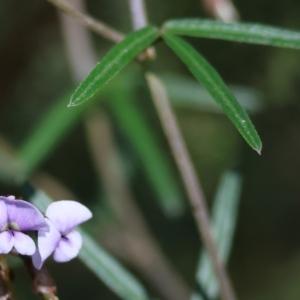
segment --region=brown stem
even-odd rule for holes
[[[173,154],[189,196],[189,199],[199,232],[202,238],[205,247],[212,262],[216,274],[219,280],[221,288],[221,298],[224,300],[234,300],[235,298],[234,292],[232,287],[224,265],[222,261],[219,258],[216,245],[212,237],[208,211],[202,190],[200,186],[198,178],[190,158],[183,139],[176,121],[176,119],[169,102],[164,86],[159,77],[152,73],[147,72],[146,77],[149,88],[161,121],[164,130],[170,145]]]
[[[120,156],[112,137],[113,135],[109,120],[105,114],[94,110],[87,120],[87,131],[89,134],[89,144],[91,147],[92,156],[98,172],[113,209],[118,219],[122,226],[125,240],[125,250],[131,263],[146,277],[165,299],[174,300],[189,299],[190,292],[181,277],[171,265],[161,251],[150,231],[138,207],[135,203],[135,199],[129,188],[122,170],[121,165]]]
[[[10,277],[10,270],[7,263],[6,256],[2,254],[0,256],[0,300],[9,300],[13,299],[12,296],[11,292],[9,291]]]
[[[34,291],[39,295],[45,300],[59,300],[59,299],[56,295],[57,290],[56,285],[53,279],[48,271],[44,265],[40,270],[38,270],[33,266],[31,257],[27,256],[20,256],[24,262],[25,265],[33,281]]]
[[[117,43],[121,41],[125,36],[121,33],[112,28],[104,23],[97,20],[91,16],[80,11],[75,8],[74,7],[63,0],[47,0],[51,3],[67,14],[75,18],[82,24],[103,37],[113,42]]]
[[[239,14],[231,0],[202,0],[202,1],[204,8],[207,12],[209,14],[212,16],[225,22],[235,22],[239,20]]]

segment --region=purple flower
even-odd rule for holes
[[[32,255],[36,252],[36,247],[33,240],[27,235],[22,232],[27,231],[45,231],[49,230],[49,226],[45,221],[43,214],[33,205],[23,200],[15,200],[15,196],[4,197],[0,195],[0,253],[7,254],[14,248],[19,253],[23,255]]]
[[[36,268],[40,269],[47,258],[54,252],[54,260],[57,262],[65,262],[71,260],[77,256],[82,245],[82,239],[80,234],[72,229],[74,228],[92,217],[91,211],[83,205],[77,202],[73,201],[62,200],[50,204],[46,211],[47,222],[51,230],[47,232],[38,232],[38,248],[33,256],[33,263]]]

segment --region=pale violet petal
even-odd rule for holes
[[[61,236],[59,232],[50,220],[46,219],[46,221],[49,227],[49,231],[47,232],[39,231],[38,234],[38,247],[32,258],[33,264],[35,268],[40,269],[42,266],[45,260],[50,256],[57,246],[60,240]]]
[[[32,255],[35,253],[36,249],[36,247],[34,241],[33,242],[32,238],[25,234],[24,233],[15,231],[14,234],[14,247],[17,252],[22,255]]]
[[[6,198],[1,196],[0,197],[0,231],[3,230],[5,225],[7,224],[8,220],[7,210],[6,203]]]
[[[36,250],[32,257],[32,262],[35,268],[39,270],[40,270],[44,262],[42,259],[42,258],[39,251],[38,252],[38,248],[36,248]]]
[[[49,228],[42,213],[33,205],[23,200],[17,200],[9,199],[6,201],[8,217],[9,222],[13,224],[18,226],[18,231],[28,231],[41,230],[45,231],[49,230]]]
[[[60,239],[59,243],[56,248],[54,252],[54,260],[57,262],[66,262],[76,257],[78,254],[81,248],[82,244],[82,238],[81,236],[78,232],[74,231],[68,234]]]
[[[9,253],[12,249],[13,248],[14,240],[12,233],[9,231],[5,231],[0,233],[0,252],[1,254],[5,254]]]
[[[62,235],[66,234],[73,230],[75,227],[84,222],[92,217],[92,213],[88,208],[81,204],[75,201],[65,200],[54,202],[49,205],[46,211],[46,215],[53,223]]]

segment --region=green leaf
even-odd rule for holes
[[[113,291],[122,299],[127,300],[148,300],[149,298],[144,288],[139,281],[135,278],[111,256],[95,242],[85,230],[77,228],[76,230],[81,233],[83,240],[83,244],[79,254],[79,259],[100,279]],[[37,190],[30,198],[30,202],[31,202],[44,212],[48,206],[53,201],[41,190]]]
[[[96,66],[75,91],[71,98],[69,106],[75,106],[80,104],[92,97],[99,89],[107,83],[124,68],[126,64],[127,64],[143,50],[154,42],[158,38],[159,34],[158,29],[152,26],[149,26],[134,32],[129,35],[112,49]]]
[[[118,295],[123,299],[128,300],[148,300],[149,298],[143,286],[122,266],[110,255],[102,248],[82,229],[76,229],[81,233],[83,240],[83,245],[81,250],[79,254],[79,259],[83,261],[90,270],[99,278],[111,289]]]
[[[196,109],[209,112],[218,113],[223,113],[222,109],[217,104],[210,95],[197,81],[185,76],[170,73],[162,75],[162,78],[173,106],[183,108]],[[249,113],[255,113],[260,112],[263,108],[263,96],[259,91],[253,88],[234,85],[233,86],[229,86],[240,105]]]
[[[199,37],[219,39],[256,44],[268,45],[272,46],[297,49],[300,49],[300,32],[282,29],[270,26],[248,23],[226,23],[219,21],[196,19],[184,19],[182,20],[170,20],[164,24],[163,29],[166,33]]]
[[[254,127],[245,111],[237,101],[232,93],[212,66],[190,45],[180,38],[166,33],[162,36],[168,45],[180,58],[184,62],[191,72],[196,78],[207,90],[215,100],[219,104],[249,145],[259,153],[261,152],[262,144],[260,139]]]
[[[241,188],[241,178],[239,174],[231,171],[227,171],[223,175],[216,194],[212,211],[212,228],[214,237],[218,247],[218,253],[221,260],[225,262],[228,260],[233,240],[233,237],[236,225],[238,206]],[[202,252],[200,256],[196,277],[196,281],[202,288],[209,299],[216,299],[219,292],[219,286],[218,281],[214,273],[211,262],[206,252]],[[191,300],[204,300],[200,293],[196,292],[192,295]]]
[[[157,141],[141,112],[139,111],[137,106],[131,100],[133,97],[128,89],[119,86],[118,89],[114,89],[110,94],[112,98],[109,103],[114,113],[121,128],[125,132],[136,152],[140,158],[147,176],[158,196],[159,203],[166,214],[171,215],[178,215],[182,213],[184,209],[182,197],[171,169],[170,163],[160,147],[159,146]]]

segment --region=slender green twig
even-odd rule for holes
[[[113,42],[117,43],[121,41],[124,37],[124,34],[123,34],[119,32],[102,22],[93,18],[93,17],[78,10],[71,5],[67,3],[63,0],[48,0],[48,1],[67,14],[77,19],[82,24],[103,37]]]

